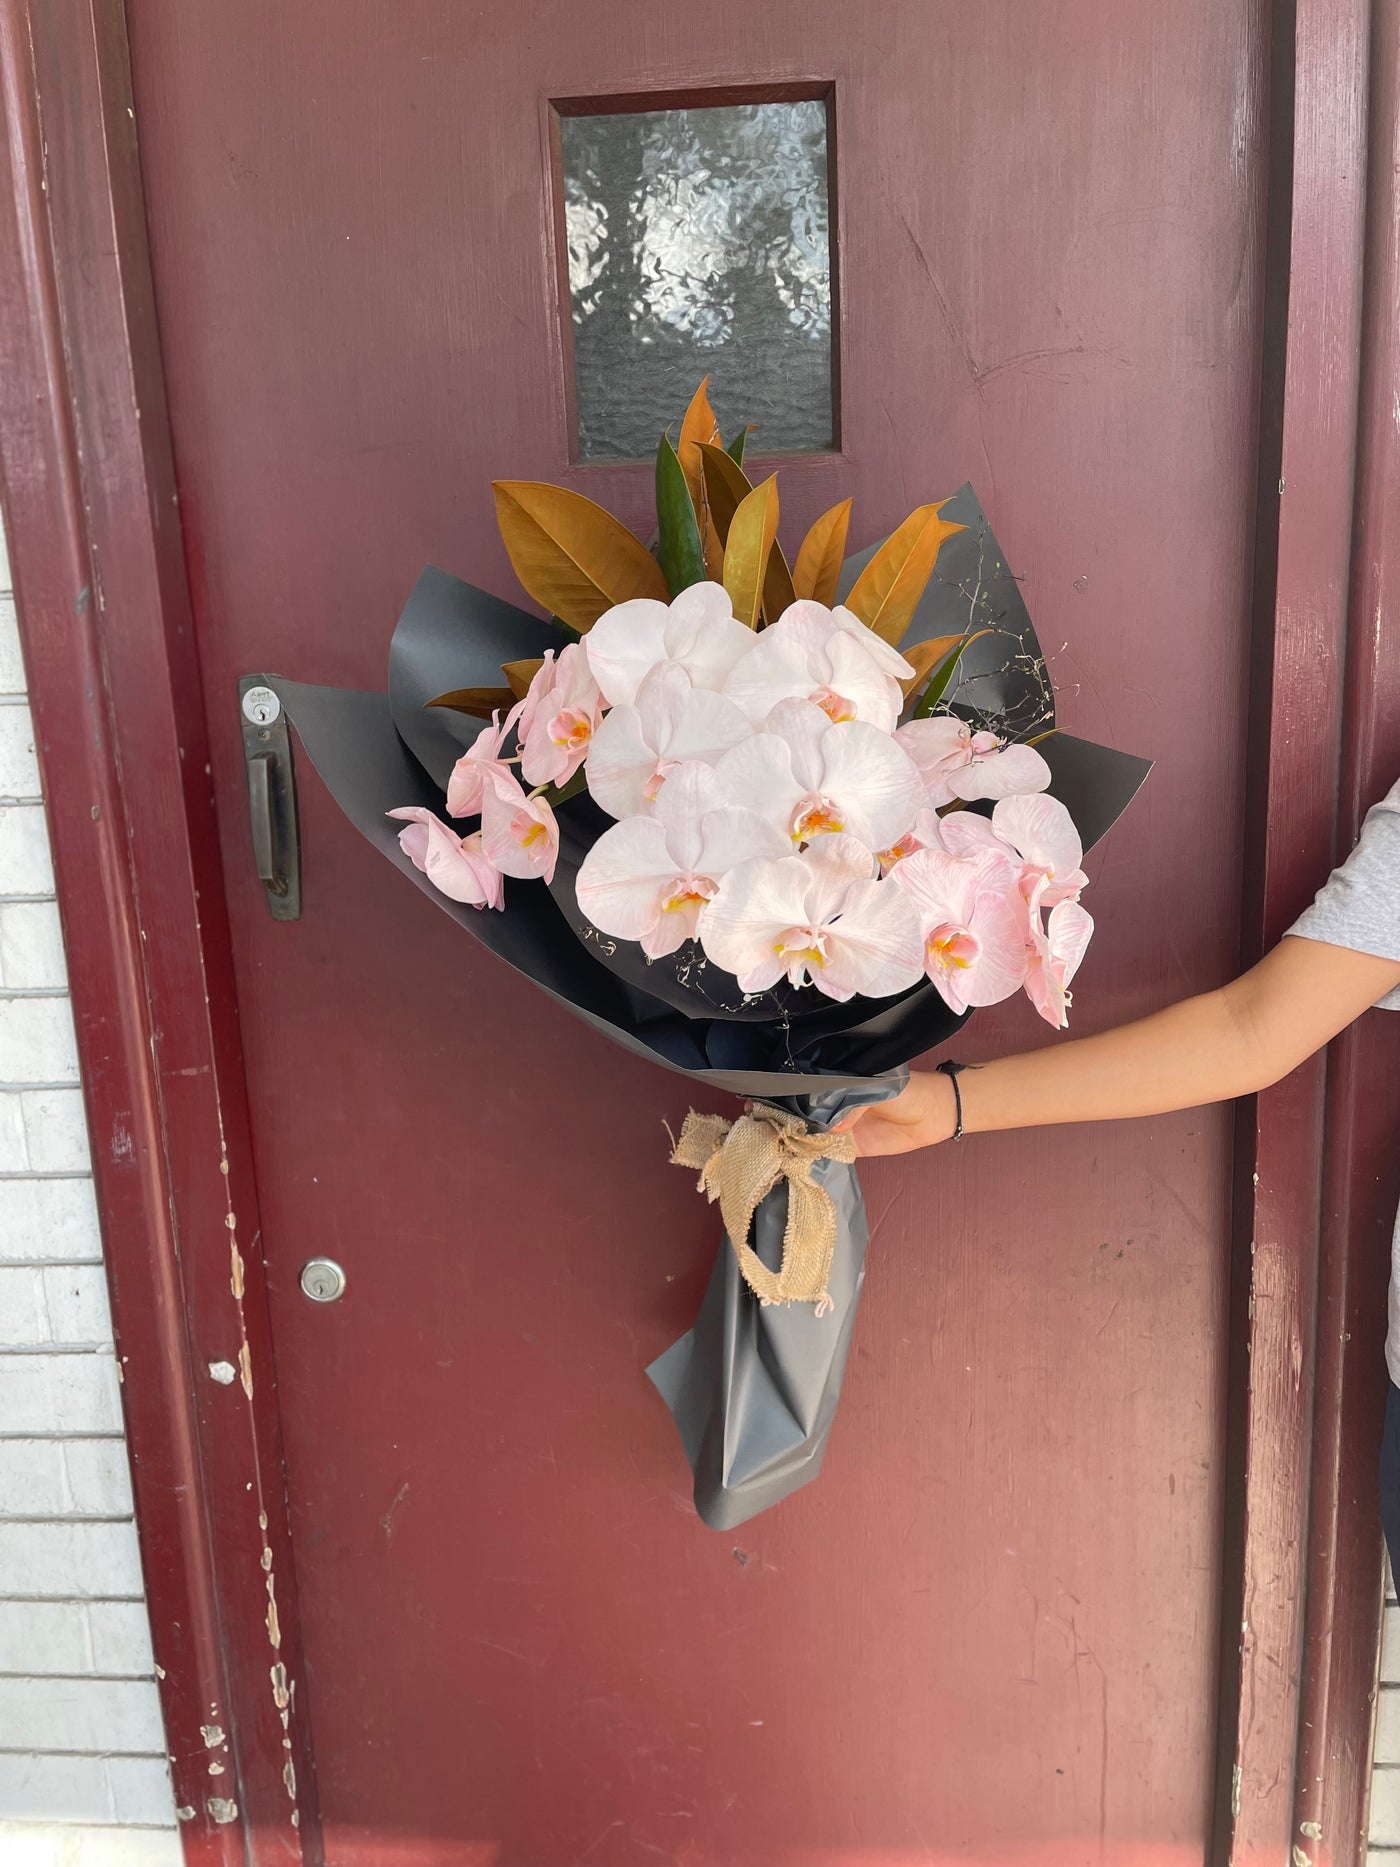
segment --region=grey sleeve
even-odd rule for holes
[[[1400,785],[1399,781],[1368,814],[1358,843],[1347,861],[1333,872],[1310,906],[1288,932],[1293,935],[1400,962]],[[1399,986],[1378,1002],[1384,1007],[1400,1010]]]

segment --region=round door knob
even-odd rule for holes
[[[344,1293],[347,1281],[343,1268],[331,1258],[317,1257],[307,1261],[300,1271],[300,1285],[307,1298],[318,1303],[329,1303],[338,1300]]]

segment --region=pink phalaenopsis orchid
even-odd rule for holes
[[[1069,988],[1083,958],[1093,932],[1094,921],[1077,901],[1066,899],[1051,908],[1042,926],[1041,901],[1032,902],[1030,925],[1031,940],[1027,952],[1026,992],[1042,1017],[1055,1028],[1067,1028],[1071,997]]]
[[[784,838],[754,812],[729,805],[712,768],[700,762],[677,766],[658,795],[652,815],[631,817],[607,829],[583,859],[576,886],[578,904],[600,931],[639,943],[651,959],[669,954],[695,934],[699,912],[734,866],[755,857],[785,854]]]
[[[957,810],[939,821],[942,844],[956,854],[970,853],[974,848],[1001,847],[1014,853],[1020,864],[1020,890],[1028,905],[1035,899],[1047,910],[1066,900],[1077,899],[1088,880],[1081,867],[1083,855],[1082,843],[1068,810],[1057,799],[1043,795],[1007,797],[996,804],[990,821],[975,812]]]
[[[522,879],[552,880],[557,859],[559,842],[558,824],[551,806],[542,798],[527,794],[510,771],[495,771],[482,801],[482,846],[487,859],[505,875]]]
[[[755,634],[734,616],[731,601],[722,584],[702,581],[681,592],[669,606],[647,597],[628,600],[601,615],[583,640],[591,672],[609,706],[634,705],[646,676],[661,662],[679,662],[697,690],[719,691],[736,662],[753,649]]]
[[[484,853],[480,831],[463,838],[428,809],[420,807],[405,807],[389,811],[389,817],[406,822],[398,838],[402,850],[435,887],[452,899],[476,907],[502,908],[504,904],[503,877]]]
[[[961,1013],[973,1007],[994,1004],[1012,995],[1026,979],[1030,913],[1017,885],[1017,869],[1006,848],[982,846],[960,856],[932,846],[911,854],[893,869],[889,882],[907,893],[918,911],[923,941],[924,970],[952,1010]]]
[[[698,761],[711,764],[749,735],[748,723],[734,703],[718,693],[695,686],[685,667],[672,660],[653,665],[637,689],[635,704],[615,704],[594,735],[586,760],[587,787],[599,806],[618,819],[649,813],[671,771],[683,762]]]
[[[459,819],[481,813],[483,799],[497,775],[504,775],[514,781],[509,762],[502,759],[501,752],[505,740],[518,721],[524,703],[517,703],[502,722],[499,712],[493,713],[490,725],[484,726],[467,752],[458,760],[449,777],[446,795],[446,808],[449,816]]]
[[[887,733],[866,722],[833,723],[819,707],[807,700],[785,700],[772,709],[761,732],[746,737],[718,762],[718,773],[732,800],[762,813],[795,844],[808,843],[824,835],[849,833],[872,851],[888,848],[913,822],[921,801],[919,776],[911,760]]]
[[[929,806],[938,809],[956,800],[997,799],[1045,790],[1051,779],[1050,767],[1032,746],[1005,743],[990,731],[975,731],[964,721],[949,714],[938,714],[901,725],[894,736],[919,769]]]
[[[893,732],[904,700],[900,683],[915,671],[899,653],[842,606],[831,609],[811,600],[799,600],[760,635],[730,673],[724,688],[755,726],[762,723],[781,700],[802,699],[819,706],[833,722],[863,721],[886,733]]]
[[[699,935],[708,959],[735,974],[743,991],[764,992],[783,978],[798,987],[811,983],[838,1002],[860,994],[879,998],[893,995],[916,983],[922,969],[918,918],[908,893],[874,878],[875,863],[867,848],[848,835],[828,835],[802,853],[771,861],[761,857],[739,864],[723,879],[716,894],[699,912]]]
[[[570,643],[557,655],[548,650],[519,709],[518,728],[522,774],[530,786],[566,784],[583,762],[603,716],[604,704],[582,643]]]

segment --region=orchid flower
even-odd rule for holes
[[[713,763],[750,734],[748,723],[734,703],[718,693],[695,686],[684,665],[666,660],[651,668],[637,690],[635,704],[615,704],[593,736],[586,762],[588,789],[599,805],[617,819],[648,814],[669,773],[684,761]]]
[[[1000,847],[1012,851],[1020,861],[1020,888],[1028,905],[1036,898],[1046,910],[1064,900],[1076,899],[1089,880],[1080,867],[1083,855],[1081,840],[1067,809],[1060,801],[1043,794],[1006,798],[997,803],[990,820],[972,811],[956,811],[938,821],[943,845],[956,854],[970,854],[975,848]]]
[[[858,994],[879,998],[895,995],[916,982],[921,972],[918,918],[908,894],[874,878],[874,859],[853,837],[832,834],[804,853],[771,860],[760,857],[741,863],[729,873],[699,915],[699,935],[707,957],[736,976],[744,992],[765,992],[784,976],[796,988],[811,983],[831,998],[842,1002]]]
[[[802,698],[820,707],[833,722],[864,721],[887,733],[893,732],[904,700],[900,682],[916,672],[899,653],[842,606],[831,609],[811,600],[799,600],[758,637],[730,674],[723,690],[742,707],[753,725],[760,725],[779,701]]]
[[[461,819],[481,812],[483,797],[498,774],[514,779],[509,766],[500,756],[505,739],[520,717],[523,703],[518,703],[507,715],[503,724],[498,712],[493,712],[490,725],[483,728],[470,748],[456,763],[449,778],[446,795],[446,809],[450,816]]]
[[[766,816],[797,845],[826,834],[849,833],[871,850],[885,849],[910,826],[922,801],[917,769],[894,739],[874,725],[859,721],[835,724],[811,700],[783,700],[769,713],[762,731],[746,738],[720,759],[717,769],[732,801],[753,808]]]
[[[502,908],[504,904],[503,878],[484,853],[481,831],[462,838],[430,810],[420,807],[405,807],[389,811],[387,816],[406,822],[398,840],[405,854],[436,888],[452,899],[476,907]]]
[[[718,691],[739,659],[753,649],[754,633],[734,616],[731,601],[722,584],[701,581],[680,593],[669,606],[653,599],[639,598],[622,603],[601,615],[583,640],[590,669],[608,705],[634,705],[646,676],[659,662],[679,661],[698,690]]]
[[[558,853],[559,837],[558,825],[552,808],[543,798],[526,794],[512,773],[496,771],[482,801],[482,846],[489,861],[505,875],[525,879],[552,880]]]
[[[523,777],[530,786],[566,783],[582,763],[603,716],[603,701],[582,644],[570,643],[556,657],[553,650],[548,651],[519,710],[518,727]]]
[[[924,969],[949,1007],[958,1013],[1010,997],[1026,980],[1030,913],[1018,890],[1016,869],[1008,850],[983,847],[963,856],[937,848],[924,848],[898,863],[889,880],[908,894],[919,914],[923,938]]]
[[[989,731],[974,732],[966,722],[951,714],[936,714],[926,718],[913,720],[898,728],[895,737],[917,765],[931,806],[936,809],[956,800],[998,799],[1017,794],[1042,792],[1052,779],[1048,764],[1032,746],[1005,743]]]
[[[663,957],[694,936],[700,909],[714,896],[724,876],[738,864],[756,857],[780,857],[787,851],[783,837],[753,811],[730,806],[711,766],[697,762],[678,765],[658,796],[652,816],[634,816],[612,826],[599,837],[580,866],[576,889],[579,905],[598,929],[622,939],[637,940],[649,958]]]
[[[1052,908],[1042,927],[1039,901],[1033,902],[1030,927],[1031,939],[1027,952],[1026,993],[1041,1016],[1056,1029],[1067,1028],[1071,997],[1069,988],[1087,949],[1094,927],[1093,919],[1076,901],[1065,899]]]

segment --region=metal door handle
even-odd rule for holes
[[[256,872],[264,887],[270,912],[276,920],[298,919],[301,911],[298,818],[290,739],[279,699],[263,675],[248,675],[239,682],[240,712],[246,768],[251,831]]]
[[[276,756],[269,752],[253,754],[248,763],[247,770],[251,825],[257,874],[264,883],[281,895],[285,892],[285,882],[279,879],[275,857],[271,776]]]

